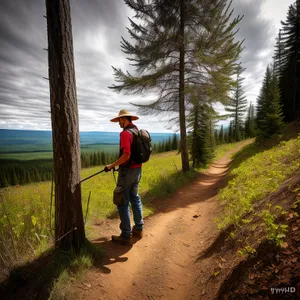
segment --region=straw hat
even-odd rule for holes
[[[118,116],[117,116],[109,121],[114,122],[119,122],[119,119],[122,117],[127,117],[127,116],[131,117],[132,121],[137,120],[140,118],[136,116],[129,113],[127,110],[123,109],[121,111],[120,109]]]

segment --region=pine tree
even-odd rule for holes
[[[214,134],[214,138],[216,145],[219,145],[220,144],[219,137],[219,133],[217,129],[215,129]]]
[[[0,187],[5,187],[9,186],[9,181],[8,183],[7,177],[5,172],[6,171],[0,173]]]
[[[32,182],[31,176],[29,171],[28,170],[26,174],[28,175],[26,175],[27,179],[27,182],[30,183]]]
[[[281,103],[283,106],[283,111],[286,123],[295,120],[300,120],[300,0],[296,0],[294,4],[290,5],[287,15],[286,21],[281,23],[283,26],[280,37],[280,51],[275,52],[275,61],[281,60],[281,71],[279,80],[280,80],[279,84],[281,93]]]
[[[200,101],[195,100],[193,109],[189,119],[189,123],[192,128],[191,134],[190,151],[192,162],[193,168],[205,167],[209,162],[213,156],[213,152],[211,140],[211,133],[209,116],[209,112],[210,108],[207,104],[200,104]]]
[[[219,144],[224,144],[224,132],[223,125],[221,125],[221,128],[220,128],[218,140],[219,140]]]
[[[271,136],[276,133],[280,133],[283,127],[283,118],[282,111],[280,103],[280,91],[278,85],[278,81],[274,69],[272,74],[270,68],[268,65],[262,88],[258,99],[257,106],[257,122],[258,134],[260,138],[267,138]]]
[[[231,120],[229,124],[228,133],[228,143],[232,143],[234,141],[233,126],[233,121]]]
[[[240,65],[237,70],[237,74],[236,87],[234,91],[233,97],[229,97],[229,100],[225,108],[225,110],[229,112],[228,116],[232,118],[233,119],[232,138],[233,141],[240,141],[242,137],[241,127],[243,122],[242,118],[247,109],[247,100],[245,96],[244,95],[245,93],[242,86],[244,78],[240,76],[244,70]]]
[[[19,184],[18,178],[16,172],[15,168],[13,166],[11,173],[11,185],[15,185]]]
[[[174,133],[172,141],[172,150],[177,150],[178,148],[178,138],[176,133]]]
[[[275,73],[278,78],[279,78],[283,75],[283,71],[285,67],[286,63],[286,62],[284,59],[284,44],[282,38],[282,29],[279,30],[278,38],[276,38],[276,42],[274,54],[274,63]]]
[[[229,126],[228,129],[224,131],[224,141],[225,143],[229,143]]]
[[[229,22],[232,14],[226,0],[201,1],[193,0],[186,1],[182,0],[155,0],[151,1],[137,0],[125,0],[126,4],[135,11],[136,17],[141,19],[142,26],[130,20],[131,26],[129,30],[131,37],[135,42],[134,46],[123,38],[122,43],[122,51],[127,54],[137,72],[136,76],[123,72],[119,69],[114,68],[114,75],[119,85],[114,85],[110,88],[129,93],[141,93],[147,91],[154,91],[157,96],[157,100],[147,105],[138,105],[141,113],[171,113],[178,114],[180,129],[180,146],[183,172],[189,169],[186,135],[185,113],[187,97],[189,90],[186,86],[186,82],[200,86],[210,98],[220,102],[231,85],[230,75],[232,75],[235,63],[241,50],[241,43],[234,41],[234,29],[241,18],[236,18]]]
[[[245,123],[245,136],[248,137],[254,137],[256,135],[255,124],[254,106],[253,106],[251,102],[250,105],[248,109],[247,117]]]
[[[85,242],[85,234],[82,210],[80,175],[80,150],[77,99],[75,77],[71,15],[69,0],[46,0],[48,45],[49,80],[52,128],[53,148],[53,156],[55,192],[55,246],[65,250],[73,249],[78,252]]]

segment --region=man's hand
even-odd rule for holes
[[[114,169],[114,165],[112,164],[108,165],[106,165],[104,169],[106,173],[107,172],[112,170],[110,169]]]

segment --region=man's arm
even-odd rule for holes
[[[129,160],[130,156],[130,154],[126,153],[124,153],[118,160],[111,164],[105,166],[105,169],[107,166],[108,170],[110,170],[115,167],[120,165],[123,164]]]

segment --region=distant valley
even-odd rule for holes
[[[52,132],[50,131],[17,130],[0,129],[0,154],[26,153],[35,152],[52,152]],[[104,132],[101,131],[97,132],[80,132],[80,139],[81,149],[90,151],[99,150],[117,150],[119,142],[119,132]],[[170,137],[172,138],[174,134],[170,133],[152,133],[150,132],[153,144],[166,140]]]

